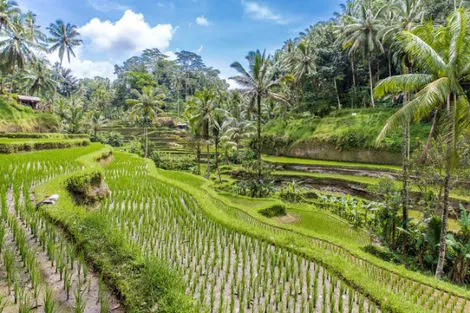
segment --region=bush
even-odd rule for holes
[[[120,147],[123,145],[124,139],[122,135],[118,132],[113,132],[115,131],[111,132],[107,132],[103,134],[100,134],[99,139],[99,141],[105,144],[108,144],[114,147]]]
[[[89,138],[89,136],[85,134],[73,134],[51,133],[26,133],[19,132],[15,133],[0,133],[0,138],[20,138],[43,139],[41,138],[48,139],[81,139],[79,138],[85,139]]]
[[[241,164],[247,161],[251,161],[256,159],[256,152],[252,150],[248,149],[246,150],[234,150],[229,153],[228,158],[229,162],[235,164]]]
[[[93,169],[91,170],[87,170],[73,175],[69,177],[66,181],[66,187],[69,192],[75,197],[76,202],[87,204],[93,203],[104,198],[108,195],[108,191],[106,185],[104,184],[102,171],[97,169]]]
[[[43,139],[38,140],[30,139],[32,140],[24,141],[0,142],[0,153],[14,153],[26,151],[40,150],[51,149],[57,149],[68,148],[78,146],[84,146],[89,145],[90,141],[89,139],[69,139],[59,140],[51,139],[53,140]]]
[[[285,206],[281,205],[274,205],[274,206],[261,210],[258,212],[262,215],[269,218],[285,216],[287,214]]]
[[[154,162],[157,167],[168,170],[175,170],[192,171],[195,166],[195,162],[194,157],[190,156],[180,156],[176,157],[170,153],[166,152],[162,152],[155,150],[150,153],[150,157]]]

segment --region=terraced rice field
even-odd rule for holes
[[[470,312],[470,305],[464,297],[449,290],[440,290],[413,278],[361,258],[341,246],[266,223],[235,207],[219,205],[217,210],[223,210],[229,219],[225,224],[210,216],[197,195],[161,181],[149,162],[129,154],[116,152],[113,161],[105,167],[105,180],[111,191],[111,196],[91,211],[77,214],[101,214],[112,229],[118,229],[132,252],[147,259],[166,260],[183,278],[187,294],[194,300],[195,312],[319,312],[366,313],[391,311],[404,312],[408,304],[411,312]],[[121,311],[115,298],[108,294],[97,276],[86,264],[80,251],[48,217],[48,209],[36,210],[29,201],[31,189],[50,181],[63,181],[69,174],[83,170],[83,165],[78,158],[100,150],[102,146],[94,144],[88,147],[46,151],[0,157],[2,218],[0,233],[3,233],[1,260],[4,270],[0,275],[2,301],[9,312],[53,312],[57,311],[92,312],[106,312],[113,308]],[[395,298],[394,303],[402,302],[402,308],[381,307],[375,290],[368,290],[365,281],[355,280],[351,267]],[[291,243],[302,243],[301,247],[274,243],[278,237],[292,238]],[[329,261],[343,259],[345,267],[341,270]],[[48,311],[51,303],[55,305],[56,310]],[[267,234],[260,238],[255,231]],[[302,246],[311,249],[301,253]],[[99,166],[97,162],[86,166]]]

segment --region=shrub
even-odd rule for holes
[[[275,217],[279,217],[287,215],[285,206],[281,205],[274,205],[272,206],[259,211],[260,214],[266,217],[270,218]]]
[[[105,144],[108,144],[114,147],[119,147],[123,145],[124,139],[122,135],[118,132],[107,132],[105,133],[100,135],[99,141]]]
[[[188,171],[192,170],[195,166],[195,162],[194,157],[190,156],[180,156],[176,157],[170,153],[166,152],[162,152],[155,150],[151,152],[150,157],[154,162],[157,167],[168,170],[181,170]]]
[[[73,175],[69,177],[66,181],[66,187],[69,192],[75,197],[76,202],[88,204],[93,203],[104,198],[108,195],[108,190],[103,180],[103,174],[101,170],[95,169],[87,170]]]

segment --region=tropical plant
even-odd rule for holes
[[[247,59],[249,62],[249,70],[246,70],[239,62],[235,62],[231,65],[240,75],[231,78],[243,88],[247,99],[251,106],[256,106],[257,124],[257,143],[258,173],[258,179],[261,180],[262,176],[262,166],[261,162],[262,142],[261,128],[262,116],[262,99],[273,99],[282,102],[289,102],[280,94],[275,92],[276,88],[280,87],[283,81],[292,80],[292,77],[287,75],[274,75],[278,74],[270,68],[272,64],[269,57],[263,52],[262,54],[259,50],[248,55]]]
[[[16,1],[4,0],[0,0],[0,30],[10,30],[15,27],[14,24],[14,18],[21,14],[21,12]]]
[[[215,93],[211,90],[204,88],[203,90],[197,91],[193,96],[188,98],[187,101],[186,115],[189,116],[190,124],[199,131],[200,138],[206,142],[207,154],[207,160],[208,158],[206,177],[208,178],[210,175],[210,142],[213,129],[215,127],[214,113],[216,106],[215,97]]]
[[[375,107],[375,101],[373,92],[374,84],[374,80],[372,70],[372,58],[375,52],[384,52],[383,46],[381,42],[380,33],[383,27],[382,21],[380,17],[382,13],[382,9],[375,8],[368,2],[363,2],[358,4],[359,6],[357,14],[351,14],[344,17],[345,21],[345,25],[341,25],[340,30],[344,48],[349,51],[349,54],[352,59],[355,55],[360,54],[367,59],[369,72],[369,80],[371,103],[372,107]]]
[[[409,92],[417,92],[415,97],[391,117],[386,123],[378,139],[380,142],[390,130],[401,126],[406,120],[419,120],[430,115],[434,110],[444,110],[441,133],[445,133],[447,146],[443,204],[442,205],[442,225],[438,264],[436,270],[436,277],[440,279],[443,274],[445,260],[449,197],[452,175],[458,156],[456,152],[456,146],[459,138],[464,130],[470,123],[470,107],[468,99],[464,91],[463,82],[470,80],[469,27],[469,10],[459,9],[450,17],[446,26],[437,26],[432,33],[427,35],[434,38],[429,38],[424,35],[417,35],[408,31],[403,32],[400,37],[401,45],[405,53],[413,59],[422,73],[405,74],[391,77],[384,80],[375,88],[376,96],[381,97],[388,93],[408,91]]]
[[[148,128],[163,110],[164,100],[166,96],[157,88],[145,87],[141,93],[137,90],[133,90],[134,99],[127,99],[126,102],[128,105],[132,106],[130,114],[130,119],[136,121],[137,119],[141,123],[144,128],[145,146],[145,157],[149,156],[148,155]]]
[[[26,70],[22,77],[26,89],[29,93],[40,96],[45,96],[50,94],[55,91],[56,85],[56,81],[52,77],[50,70],[44,60],[37,60],[32,66],[32,67]]]
[[[60,64],[62,64],[65,53],[67,56],[68,62],[70,62],[70,56],[76,57],[75,56],[74,48],[78,47],[83,41],[79,38],[80,34],[78,31],[76,26],[69,23],[65,24],[62,20],[58,20],[54,23],[51,23],[48,28],[51,36],[52,37],[48,39],[51,45],[49,49],[50,52],[58,51],[59,54]]]

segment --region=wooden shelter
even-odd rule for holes
[[[17,96],[17,97],[20,104],[31,107],[32,109],[37,110],[41,110],[41,100],[39,97],[20,95]]]

